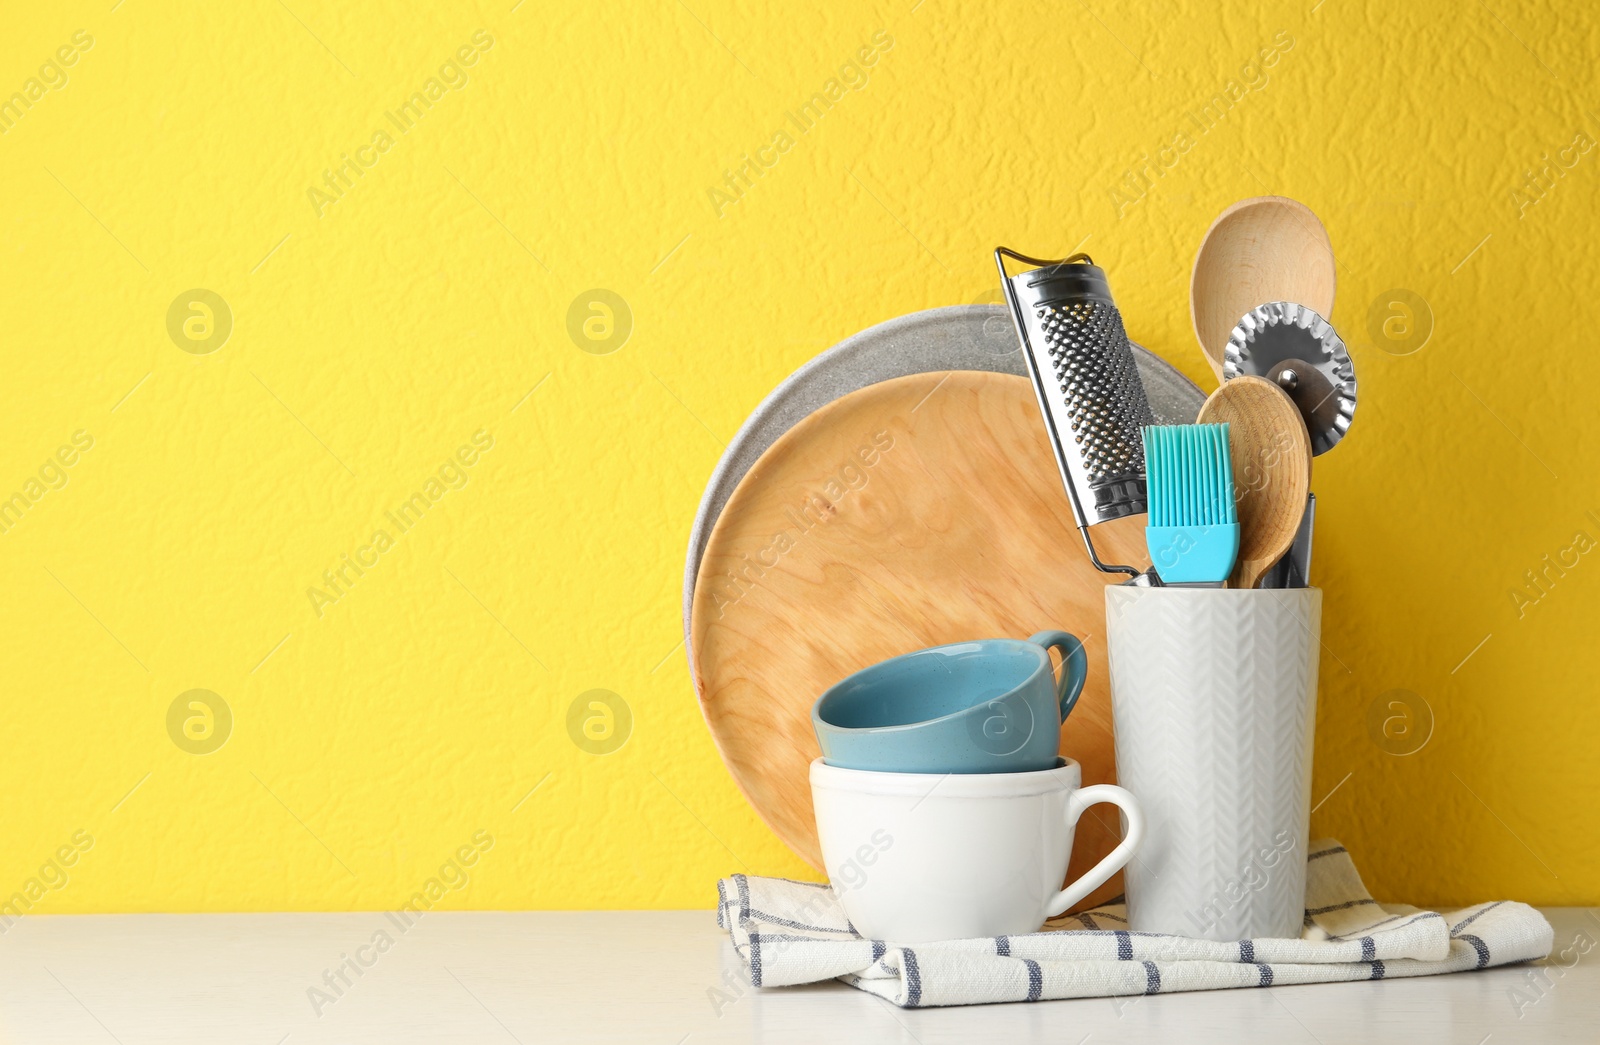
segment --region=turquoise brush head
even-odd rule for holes
[[[1147,475],[1148,524],[1145,531],[1152,562],[1161,580],[1168,584],[1225,582],[1234,565],[1240,541],[1229,447],[1229,426],[1225,423],[1143,427],[1142,435]]]

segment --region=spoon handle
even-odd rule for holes
[[[1290,548],[1299,529],[1309,491],[1311,464],[1310,438],[1298,407],[1277,385],[1260,377],[1242,376],[1227,382],[1209,397],[1198,418],[1199,423],[1229,423],[1229,446],[1240,531],[1238,556],[1228,582],[1229,588],[1253,588]]]

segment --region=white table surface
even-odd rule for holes
[[[376,1042],[631,1042],[690,1045],[706,1042],[1014,1042],[1142,1042],[1404,1043],[1600,1042],[1600,944],[1565,968],[1550,963],[1418,979],[907,1011],[840,984],[752,991],[711,912],[668,912],[431,913],[403,934],[382,914],[28,916],[0,937],[0,1042],[144,1043],[225,1042],[247,1045]],[[329,968],[370,941],[381,928],[396,941],[348,989],[318,1016],[307,994]],[[1582,938],[1600,943],[1600,911],[1550,908],[1558,953]]]

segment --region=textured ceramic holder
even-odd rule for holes
[[[1321,609],[1321,589],[1237,590],[1113,586],[1107,588],[1108,645],[1118,782],[1139,800],[1147,821],[1147,835],[1125,873],[1130,929],[1221,941],[1300,936],[1303,918]]]

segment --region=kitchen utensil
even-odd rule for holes
[[[1226,382],[1209,397],[1199,416],[1200,423],[1227,423],[1240,529],[1238,558],[1229,579],[1229,587],[1253,588],[1263,573],[1285,554],[1295,538],[1309,491],[1311,460],[1310,441],[1297,407],[1279,387],[1261,377],[1239,377]]]
[[[984,371],[1029,376],[1008,307],[998,304],[937,307],[892,319],[859,332],[820,354],[785,379],[754,411],[731,440],[705,488],[690,536],[683,588],[683,627],[686,641],[690,635],[694,588],[704,549],[725,504],[754,462],[785,432],[813,412],[847,394],[879,382],[919,373],[943,374],[955,370]],[[1200,389],[1169,364],[1136,343],[1129,343],[1156,422],[1175,425],[1192,422],[1205,398]],[[691,676],[696,673],[691,647],[689,664]]]
[[[1081,768],[1070,759],[1057,760],[1056,768],[1040,772],[955,775],[866,772],[832,767],[818,759],[810,765],[810,776],[825,867],[852,926],[865,937],[900,945],[1025,934],[1082,900],[1124,866],[1139,847],[1146,829],[1139,802],[1123,788],[1111,785],[1081,786]],[[1126,835],[1114,849],[1062,890],[1077,821],[1090,806],[1100,803],[1117,805],[1127,822]]]
[[[1288,552],[1263,576],[1260,586],[1264,588],[1301,588],[1310,586],[1309,572],[1311,560],[1316,502],[1316,494],[1308,494],[1306,506],[1294,540]]]
[[[1039,260],[999,247],[995,258],[1056,459],[1090,561],[1101,571],[1138,575],[1133,567],[1101,562],[1089,533],[1089,526],[1145,512],[1145,471],[1139,428],[1154,422],[1120,315],[1110,295],[1104,272],[1084,253],[1057,261]],[[1010,277],[1004,260],[1008,258],[1038,267]]]
[[[902,652],[987,635],[1026,635],[1052,625],[1082,638],[1090,671],[1061,742],[1061,753],[1081,763],[1087,784],[1114,781],[1109,698],[1103,662],[1104,578],[1082,555],[1060,553],[1077,536],[1070,507],[1053,473],[1053,459],[1028,380],[1000,374],[959,371],[897,378],[849,394],[802,420],[776,441],[747,473],[715,522],[697,577],[690,637],[697,695],[714,740],[735,781],[763,819],[802,859],[821,867],[806,767],[820,752],[810,717],[815,698],[845,676]],[[1137,516],[1106,523],[1096,532],[1099,546],[1122,561],[1143,561],[1143,519]],[[1102,823],[1093,810],[1080,826],[1073,873],[1079,873],[1117,844],[1117,825]],[[1092,900],[1115,895],[1114,883]]]
[[[1147,833],[1136,858],[1126,869],[1129,929],[1224,941],[1300,936],[1306,906],[1304,893],[1320,635],[1321,591],[1314,588],[1255,591],[1109,586],[1105,591],[1119,781],[1139,800],[1147,819]]]
[[[1245,313],[1265,302],[1285,300],[1301,303],[1324,316],[1332,315],[1336,281],[1335,264],[1327,231],[1312,211],[1299,202],[1284,197],[1268,196],[1243,200],[1225,209],[1208,229],[1196,255],[1191,284],[1191,312],[1195,334],[1218,380],[1224,380],[1225,351],[1231,332]]]
[[[1206,583],[1221,585],[1231,573],[1238,550],[1240,531],[1236,512],[1227,423],[1145,427],[1143,437],[1148,478],[1149,510],[1146,538],[1152,563],[1165,584]]]
[[[920,773],[1009,773],[1048,770],[1056,765],[1062,725],[1080,695],[1087,673],[1087,659],[1078,639],[1062,631],[1043,631],[1026,640],[998,639],[963,642],[907,653],[859,671],[830,688],[813,706],[812,723],[826,764],[856,770]],[[1060,681],[1055,680],[1048,651],[1054,647],[1062,659]]]
[[[1289,587],[1310,587],[1310,572],[1314,535],[1314,525],[1317,500],[1315,494],[1311,492],[1308,496],[1306,507],[1295,539],[1286,557],[1292,566]]]
[[[1232,330],[1225,352],[1223,374],[1225,382],[1241,375],[1265,377],[1284,389],[1296,403],[1312,440],[1313,454],[1322,454],[1339,442],[1349,429],[1356,406],[1356,381],[1352,362],[1342,340],[1327,321],[1314,310],[1290,301],[1272,301],[1249,310]]]

